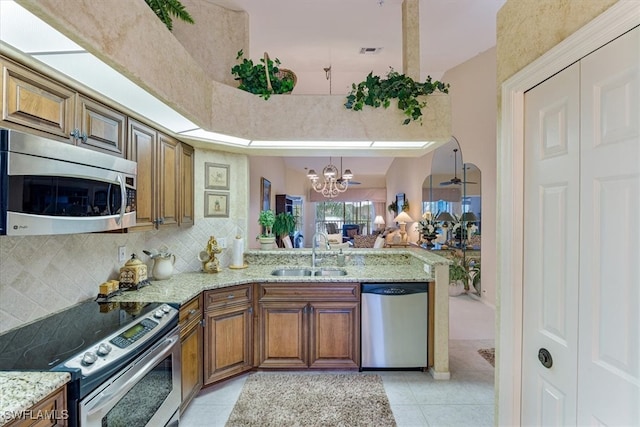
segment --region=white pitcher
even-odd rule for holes
[[[167,254],[163,256],[162,255],[154,257],[154,263],[152,271],[153,277],[156,280],[163,280],[171,278],[173,271],[173,267],[175,263],[175,255],[171,254]]]

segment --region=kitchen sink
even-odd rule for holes
[[[316,276],[344,276],[348,274],[345,270],[336,268],[322,268],[320,269],[315,271],[314,274]]]
[[[271,275],[276,276],[344,276],[348,273],[345,270],[336,268],[321,268],[317,270],[313,270],[309,268],[283,268],[281,269],[276,269],[271,272]]]
[[[270,275],[277,276],[311,276],[313,272],[312,271],[311,269],[305,268],[301,268],[297,269],[277,269],[272,271]]]

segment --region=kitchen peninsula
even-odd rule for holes
[[[248,251],[245,256],[248,267],[244,269],[223,269],[220,273],[211,274],[196,272],[178,274],[167,280],[156,281],[136,291],[128,291],[110,299],[112,303],[129,302],[163,302],[179,304],[181,309],[180,323],[183,330],[192,330],[204,312],[208,327],[216,322],[215,316],[209,316],[214,310],[206,307],[220,307],[226,316],[232,315],[247,296],[247,306],[255,309],[249,309],[242,315],[248,324],[257,325],[260,314],[258,309],[259,290],[270,289],[276,292],[286,292],[290,289],[295,290],[291,300],[300,302],[309,297],[310,301],[322,294],[327,301],[322,303],[331,310],[352,304],[350,328],[358,333],[343,335],[347,337],[359,337],[359,310],[360,284],[370,282],[431,282],[429,290],[433,293],[429,313],[433,328],[429,341],[433,357],[428,370],[435,379],[449,379],[448,334],[448,260],[417,248],[401,249],[352,249],[346,251],[347,261],[345,266],[340,269],[347,274],[341,275],[278,276],[271,274],[275,269],[310,269],[311,249],[259,251]],[[200,369],[204,363],[204,385],[218,381],[231,375],[207,375],[213,335],[205,333],[205,345],[196,346],[200,351],[197,358]],[[11,408],[1,408],[15,410],[26,409],[34,403],[33,389],[13,393],[24,397],[21,401],[11,402]],[[317,269],[327,268],[336,271],[336,251],[318,251],[318,256],[322,261]],[[248,347],[255,349],[259,348],[261,339],[257,328],[250,327],[251,332]],[[359,342],[350,347],[358,350],[349,356],[352,369],[358,369]],[[243,370],[260,367],[258,356],[250,356]],[[330,361],[327,367],[321,359],[319,364],[307,366],[333,368],[342,361]],[[197,372],[196,376],[195,393],[202,385],[202,374]],[[26,385],[30,376],[42,374],[37,372],[24,372],[19,375],[25,378]],[[183,405],[188,404],[188,399],[183,376]],[[6,376],[16,375],[16,372],[0,372],[0,384]],[[201,341],[203,328],[195,327]],[[341,321],[348,312],[343,311],[339,314]],[[183,343],[187,340],[186,333],[180,337]],[[199,317],[190,317],[199,309]],[[268,359],[261,367],[270,367]],[[315,287],[325,293],[310,291]],[[231,299],[236,306],[226,306]],[[183,321],[182,312],[189,314]],[[183,365],[188,364],[183,355]]]
[[[449,325],[448,300],[448,266],[451,262],[444,258],[419,248],[391,249],[350,249],[346,251],[347,259],[345,267],[341,268],[347,274],[339,276],[272,276],[272,271],[279,269],[288,269],[311,266],[311,249],[273,250],[269,251],[251,250],[245,253],[246,269],[224,269],[220,273],[210,274],[199,272],[178,274],[168,280],[152,281],[153,285],[113,298],[113,301],[164,302],[184,304],[200,294],[204,291],[255,283],[355,283],[378,282],[418,282],[435,281],[434,305],[432,315],[434,327],[433,336],[433,366],[428,370],[435,379],[449,379],[448,336]],[[318,257],[323,259],[320,267],[335,267],[337,251],[318,251]]]

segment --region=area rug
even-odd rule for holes
[[[396,425],[380,375],[356,373],[334,374],[282,374],[256,373],[248,377],[240,395],[226,424],[227,427],[250,426],[276,426],[280,427],[301,426],[349,426],[396,426]]]
[[[479,349],[478,352],[481,356],[491,364],[491,366],[495,367],[495,348],[490,348],[486,349]]]

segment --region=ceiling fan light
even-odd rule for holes
[[[343,179],[348,180],[349,180],[353,178],[353,173],[349,170],[351,169],[346,169],[343,174],[342,177]]]

